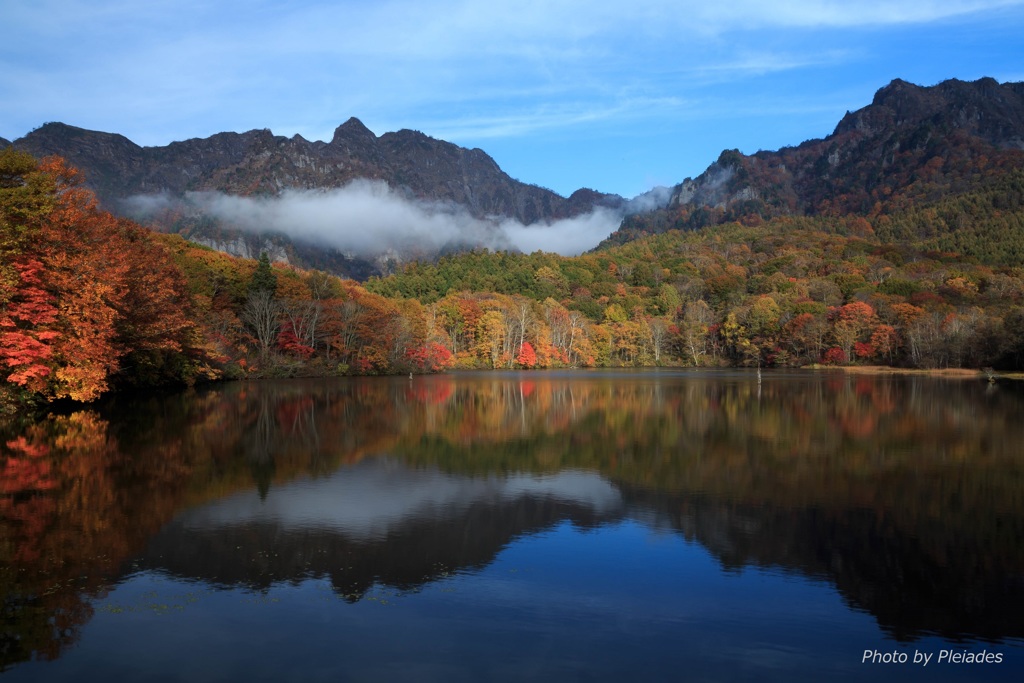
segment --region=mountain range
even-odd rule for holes
[[[121,201],[136,195],[162,193],[179,196],[187,192],[216,191],[234,195],[274,195],[286,189],[319,190],[341,187],[357,179],[381,180],[413,197],[458,203],[475,216],[502,215],[528,224],[547,219],[567,218],[590,210],[595,204],[620,205],[622,197],[581,189],[566,199],[552,191],[512,179],[481,149],[467,149],[408,129],[377,136],[354,117],[336,128],[331,142],[305,140],[299,134],[287,139],[266,129],[237,133],[220,133],[204,139],[192,139],[157,147],[142,147],[118,134],[90,131],[60,123],[47,123],[14,142],[15,147],[38,156],[58,154],[85,173],[88,185],[108,210],[117,210]]]
[[[9,144],[36,156],[59,155],[84,172],[87,186],[94,190],[103,207],[188,236],[192,240],[247,257],[269,248],[274,257],[359,278],[386,269],[378,255],[322,240],[323,234],[291,234],[280,225],[239,224],[211,208],[210,196],[239,198],[306,197],[368,182],[390,198],[412,203],[428,216],[472,222],[474,232],[460,232],[443,243],[417,247],[417,233],[403,234],[404,246],[377,245],[398,261],[479,246],[507,248],[516,246],[495,237],[491,228],[506,220],[527,227],[583,218],[602,211],[612,218],[604,244],[621,243],[642,235],[674,228],[691,229],[733,220],[758,221],[784,215],[871,215],[882,209],[972,190],[995,172],[1024,165],[1024,83],[1002,83],[987,77],[973,82],[949,80],[928,88],[896,80],[879,90],[870,104],[841,118],[832,135],[786,148],[747,155],[728,149],[699,176],[632,200],[583,188],[567,197],[512,179],[481,149],[466,149],[409,129],[377,136],[353,117],[337,128],[330,142],[275,136],[268,130],[218,134],[157,147],[141,147],[121,135],[85,130],[61,123],[48,123]],[[249,212],[259,215],[265,204]],[[160,200],[140,203],[139,197]]]

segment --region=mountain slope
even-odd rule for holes
[[[667,209],[629,218],[609,243],[622,243],[639,235],[674,228],[694,228],[735,220],[756,222],[780,215],[837,216],[855,214],[869,217],[983,188],[986,182],[1024,164],[1024,83],[1000,83],[988,77],[974,82],[951,80],[927,88],[896,80],[878,91],[870,105],[844,116],[830,136],[793,147],[747,155],[728,149],[698,178],[688,179],[674,187]]]

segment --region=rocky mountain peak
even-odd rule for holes
[[[377,141],[377,136],[371,131],[356,117],[350,117],[348,120],[336,128],[332,139],[331,144],[342,144],[346,141],[352,141],[357,140],[366,143],[371,143]]]
[[[978,138],[1000,149],[1024,149],[1024,83],[999,83],[990,77],[971,82],[951,79],[930,87],[919,86],[897,79],[877,91],[870,106],[846,115],[835,129],[834,136],[855,133],[868,136],[885,135],[926,127],[947,133],[957,130]]]

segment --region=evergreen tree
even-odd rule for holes
[[[267,252],[263,251],[260,255],[257,266],[249,286],[249,293],[253,294],[264,291],[269,292],[272,297],[276,293],[277,287],[277,278],[272,269],[269,257]]]

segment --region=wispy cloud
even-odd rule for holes
[[[766,3],[755,0],[736,0],[732,2],[706,3],[694,9],[695,18],[722,31],[763,27],[831,27],[842,28],[929,23],[1005,7],[1020,6],[1019,0],[920,0],[911,3],[898,0],[863,0],[859,2],[849,2],[845,0],[782,0],[778,2]]]
[[[459,118],[447,118],[424,122],[425,128],[431,135],[449,140],[472,139],[483,139],[521,136],[539,131],[570,127],[581,124],[615,120],[621,122],[636,118],[650,116],[653,110],[668,111],[678,111],[686,105],[682,98],[667,97],[663,98],[626,98],[618,101],[602,102],[585,101],[568,103],[557,106],[544,106],[520,112]]]

